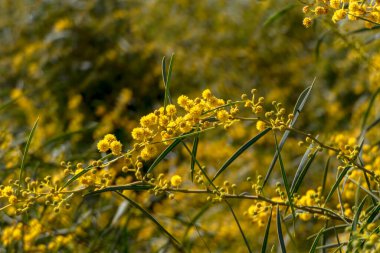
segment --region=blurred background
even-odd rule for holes
[[[23,145],[34,122],[39,116],[39,124],[31,148],[30,173],[35,176],[48,174],[56,170],[60,160],[79,161],[97,159],[96,142],[108,133],[115,133],[127,149],[131,141],[130,132],[138,123],[138,118],[163,104],[164,90],[161,74],[161,59],[175,54],[170,94],[175,98],[183,94],[190,97],[199,96],[203,89],[210,88],[218,97],[236,100],[253,88],[268,101],[280,101],[291,111],[300,93],[316,79],[313,93],[296,127],[324,136],[336,132],[358,133],[359,122],[372,91],[379,87],[375,74],[380,66],[373,63],[373,52],[379,44],[369,31],[353,33],[356,27],[341,25],[335,26],[328,20],[320,20],[308,30],[302,26],[302,4],[296,1],[274,0],[251,1],[245,0],[228,1],[152,0],[141,1],[127,0],[70,0],[62,1],[40,0],[1,0],[0,6],[0,172],[3,178],[10,177],[19,165]],[[120,242],[109,239],[111,247],[89,242],[85,239],[101,237],[104,226],[97,220],[88,223],[75,243],[102,252],[155,252],[160,242],[152,240],[160,237],[158,231],[142,231],[137,224],[133,230],[110,229],[109,238],[128,238],[128,246],[121,246]],[[229,137],[221,138],[216,134],[201,147],[204,159],[219,165],[245,141],[252,137],[253,130],[238,127],[230,130]],[[211,252],[228,252],[231,248],[246,251],[236,228],[230,229],[231,221],[225,220],[223,224],[218,223],[217,208],[209,218],[209,240],[220,231],[220,238],[228,238],[230,233],[238,238],[227,243],[222,240],[210,241]],[[262,144],[263,150],[255,150],[269,157],[258,161],[251,161],[256,165],[269,163],[274,150],[273,146]],[[109,224],[118,205],[114,205],[107,211],[97,210],[94,217],[105,215],[105,224]],[[165,202],[158,201],[150,210],[168,212],[181,220],[175,210],[165,210]],[[192,230],[191,242],[195,252],[203,252],[203,244]],[[289,165],[299,160],[304,150],[300,149],[288,155]],[[206,151],[226,144],[226,149],[208,156]],[[181,168],[183,159],[179,156],[170,163],[172,167]],[[259,247],[260,243],[252,239],[259,232],[248,231],[252,243]],[[236,203],[237,212],[241,215],[247,206]],[[244,181],[247,174],[235,175],[237,182]],[[310,244],[297,244],[301,253]],[[126,235],[141,233],[146,236],[131,238]],[[179,228],[167,221],[168,226],[175,231]],[[265,173],[267,165],[262,165],[262,171],[255,174]],[[312,222],[306,228],[314,231]],[[12,222],[1,221],[5,227]],[[200,201],[194,208],[205,205]],[[181,204],[174,204],[179,211]],[[66,228],[69,223],[58,225]],[[76,250],[67,246],[68,251]],[[295,149],[290,145],[287,150]]]

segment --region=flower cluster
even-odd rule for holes
[[[303,25],[307,28],[311,26],[313,19],[318,16],[325,15],[332,13],[332,17],[331,18],[334,23],[347,18],[352,21],[363,20],[365,27],[370,28],[377,24],[380,24],[380,6],[378,1],[354,0],[325,0],[321,1],[317,0],[303,7],[303,12],[309,16],[305,17],[303,21]]]

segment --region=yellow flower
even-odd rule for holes
[[[109,149],[109,142],[107,140],[103,139],[104,140],[99,141],[97,145],[98,150],[101,152],[107,152]]]
[[[218,120],[222,121],[220,122],[224,122],[228,121],[229,117],[229,113],[225,110],[221,110],[217,112],[217,116]]]
[[[172,116],[174,116],[175,115],[177,111],[175,105],[171,105],[173,104],[169,105],[166,107],[166,111],[167,115]]]
[[[12,195],[13,195],[13,188],[10,186],[5,186],[3,190],[2,191],[2,192],[4,196],[8,196],[8,197]]]
[[[132,138],[138,141],[142,141],[144,139],[145,133],[144,128],[138,127],[139,128],[134,128],[132,131]]]
[[[308,17],[307,17],[303,19],[303,25],[307,28],[309,28],[312,24],[312,19]]]
[[[256,124],[256,126],[257,130],[262,131],[266,129],[266,123],[264,121],[258,120]]]
[[[17,202],[17,197],[15,195],[11,195],[8,199],[9,203],[13,205],[15,205]]]
[[[205,99],[211,99],[212,98],[212,94],[210,90],[208,89],[204,90],[202,93],[202,97]]]
[[[111,134],[107,134],[106,136],[105,134],[104,140],[105,140],[110,144],[114,141],[116,141],[116,139],[115,135]]]
[[[171,185],[175,187],[177,187],[182,183],[182,179],[181,176],[177,175],[175,175],[171,177]]]
[[[111,150],[113,155],[120,155],[122,150],[122,144],[118,141],[113,141],[110,145]]]

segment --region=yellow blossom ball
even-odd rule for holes
[[[107,134],[106,136],[105,134],[104,140],[106,140],[109,144],[116,140],[116,139],[115,135],[111,134]]]
[[[256,124],[256,126],[257,130],[262,131],[266,129],[266,123],[264,121],[258,120]]]
[[[225,122],[228,121],[229,117],[229,113],[225,110],[221,110],[217,112],[217,119],[221,121],[221,122]]]
[[[104,140],[99,141],[97,145],[98,150],[101,152],[107,152],[109,149],[109,142],[107,140],[103,139]]]
[[[166,111],[167,115],[172,116],[174,116],[177,112],[175,105],[171,105],[173,104],[169,105],[166,107]]]
[[[17,202],[18,201],[16,196],[15,195],[11,195],[8,199],[9,203],[13,205],[15,205]]]
[[[132,131],[132,138],[135,140],[139,140],[137,141],[143,140],[144,135],[144,131],[143,128],[137,127],[139,128],[134,128]]]
[[[303,19],[303,25],[307,28],[309,28],[312,24],[312,19],[308,17],[307,17]]]
[[[120,155],[122,150],[122,144],[118,141],[113,141],[110,146],[111,150],[113,155]]]
[[[181,185],[182,181],[182,177],[178,175],[175,175],[171,177],[171,185],[175,187],[179,187],[177,186]]]
[[[202,92],[202,97],[205,99],[211,99],[212,98],[212,94],[210,90],[211,89],[207,89]]]

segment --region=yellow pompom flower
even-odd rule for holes
[[[338,9],[340,7],[341,1],[339,0],[330,0],[330,6],[335,9]]]
[[[228,121],[229,117],[229,113],[225,110],[221,110],[217,112],[217,119],[221,121],[221,122],[225,122]]]
[[[139,128],[134,128],[132,131],[132,137],[134,140],[141,141],[144,139],[145,133],[144,128],[138,127]]]
[[[182,177],[178,175],[175,175],[171,177],[171,185],[175,187],[179,187],[177,186],[181,185],[182,181]]]
[[[98,150],[101,152],[107,152],[109,149],[109,142],[107,140],[103,139],[104,140],[99,141],[97,145]]]
[[[166,108],[166,111],[167,115],[172,116],[174,116],[177,112],[175,105],[170,104],[170,106],[169,104]]]
[[[266,123],[264,121],[258,120],[256,124],[256,126],[257,130],[262,131],[266,129]]]
[[[15,205],[17,202],[18,201],[16,196],[15,195],[11,195],[8,199],[9,203],[13,205]]]
[[[312,19],[308,17],[307,17],[303,19],[303,25],[307,28],[309,28],[312,24]]]
[[[14,192],[12,187],[10,186],[5,186],[3,190],[2,191],[3,196],[7,196],[8,197],[14,194],[12,193]]]
[[[111,150],[113,155],[120,155],[122,150],[122,144],[118,141],[113,141],[110,146]]]
[[[116,141],[116,139],[115,135],[111,134],[107,134],[106,136],[105,134],[104,140],[106,140],[109,144],[113,142],[114,141]]]
[[[147,161],[148,160],[155,156],[157,153],[158,152],[156,147],[152,145],[149,145],[145,146],[142,150],[140,154],[143,160]]]
[[[344,19],[347,15],[347,14],[346,10],[342,9],[338,9],[340,10],[335,11],[333,17],[332,16],[332,21],[335,23],[340,20]]]
[[[210,90],[208,89],[207,89],[203,91],[202,94],[203,99],[211,99],[212,98],[212,94]]]

